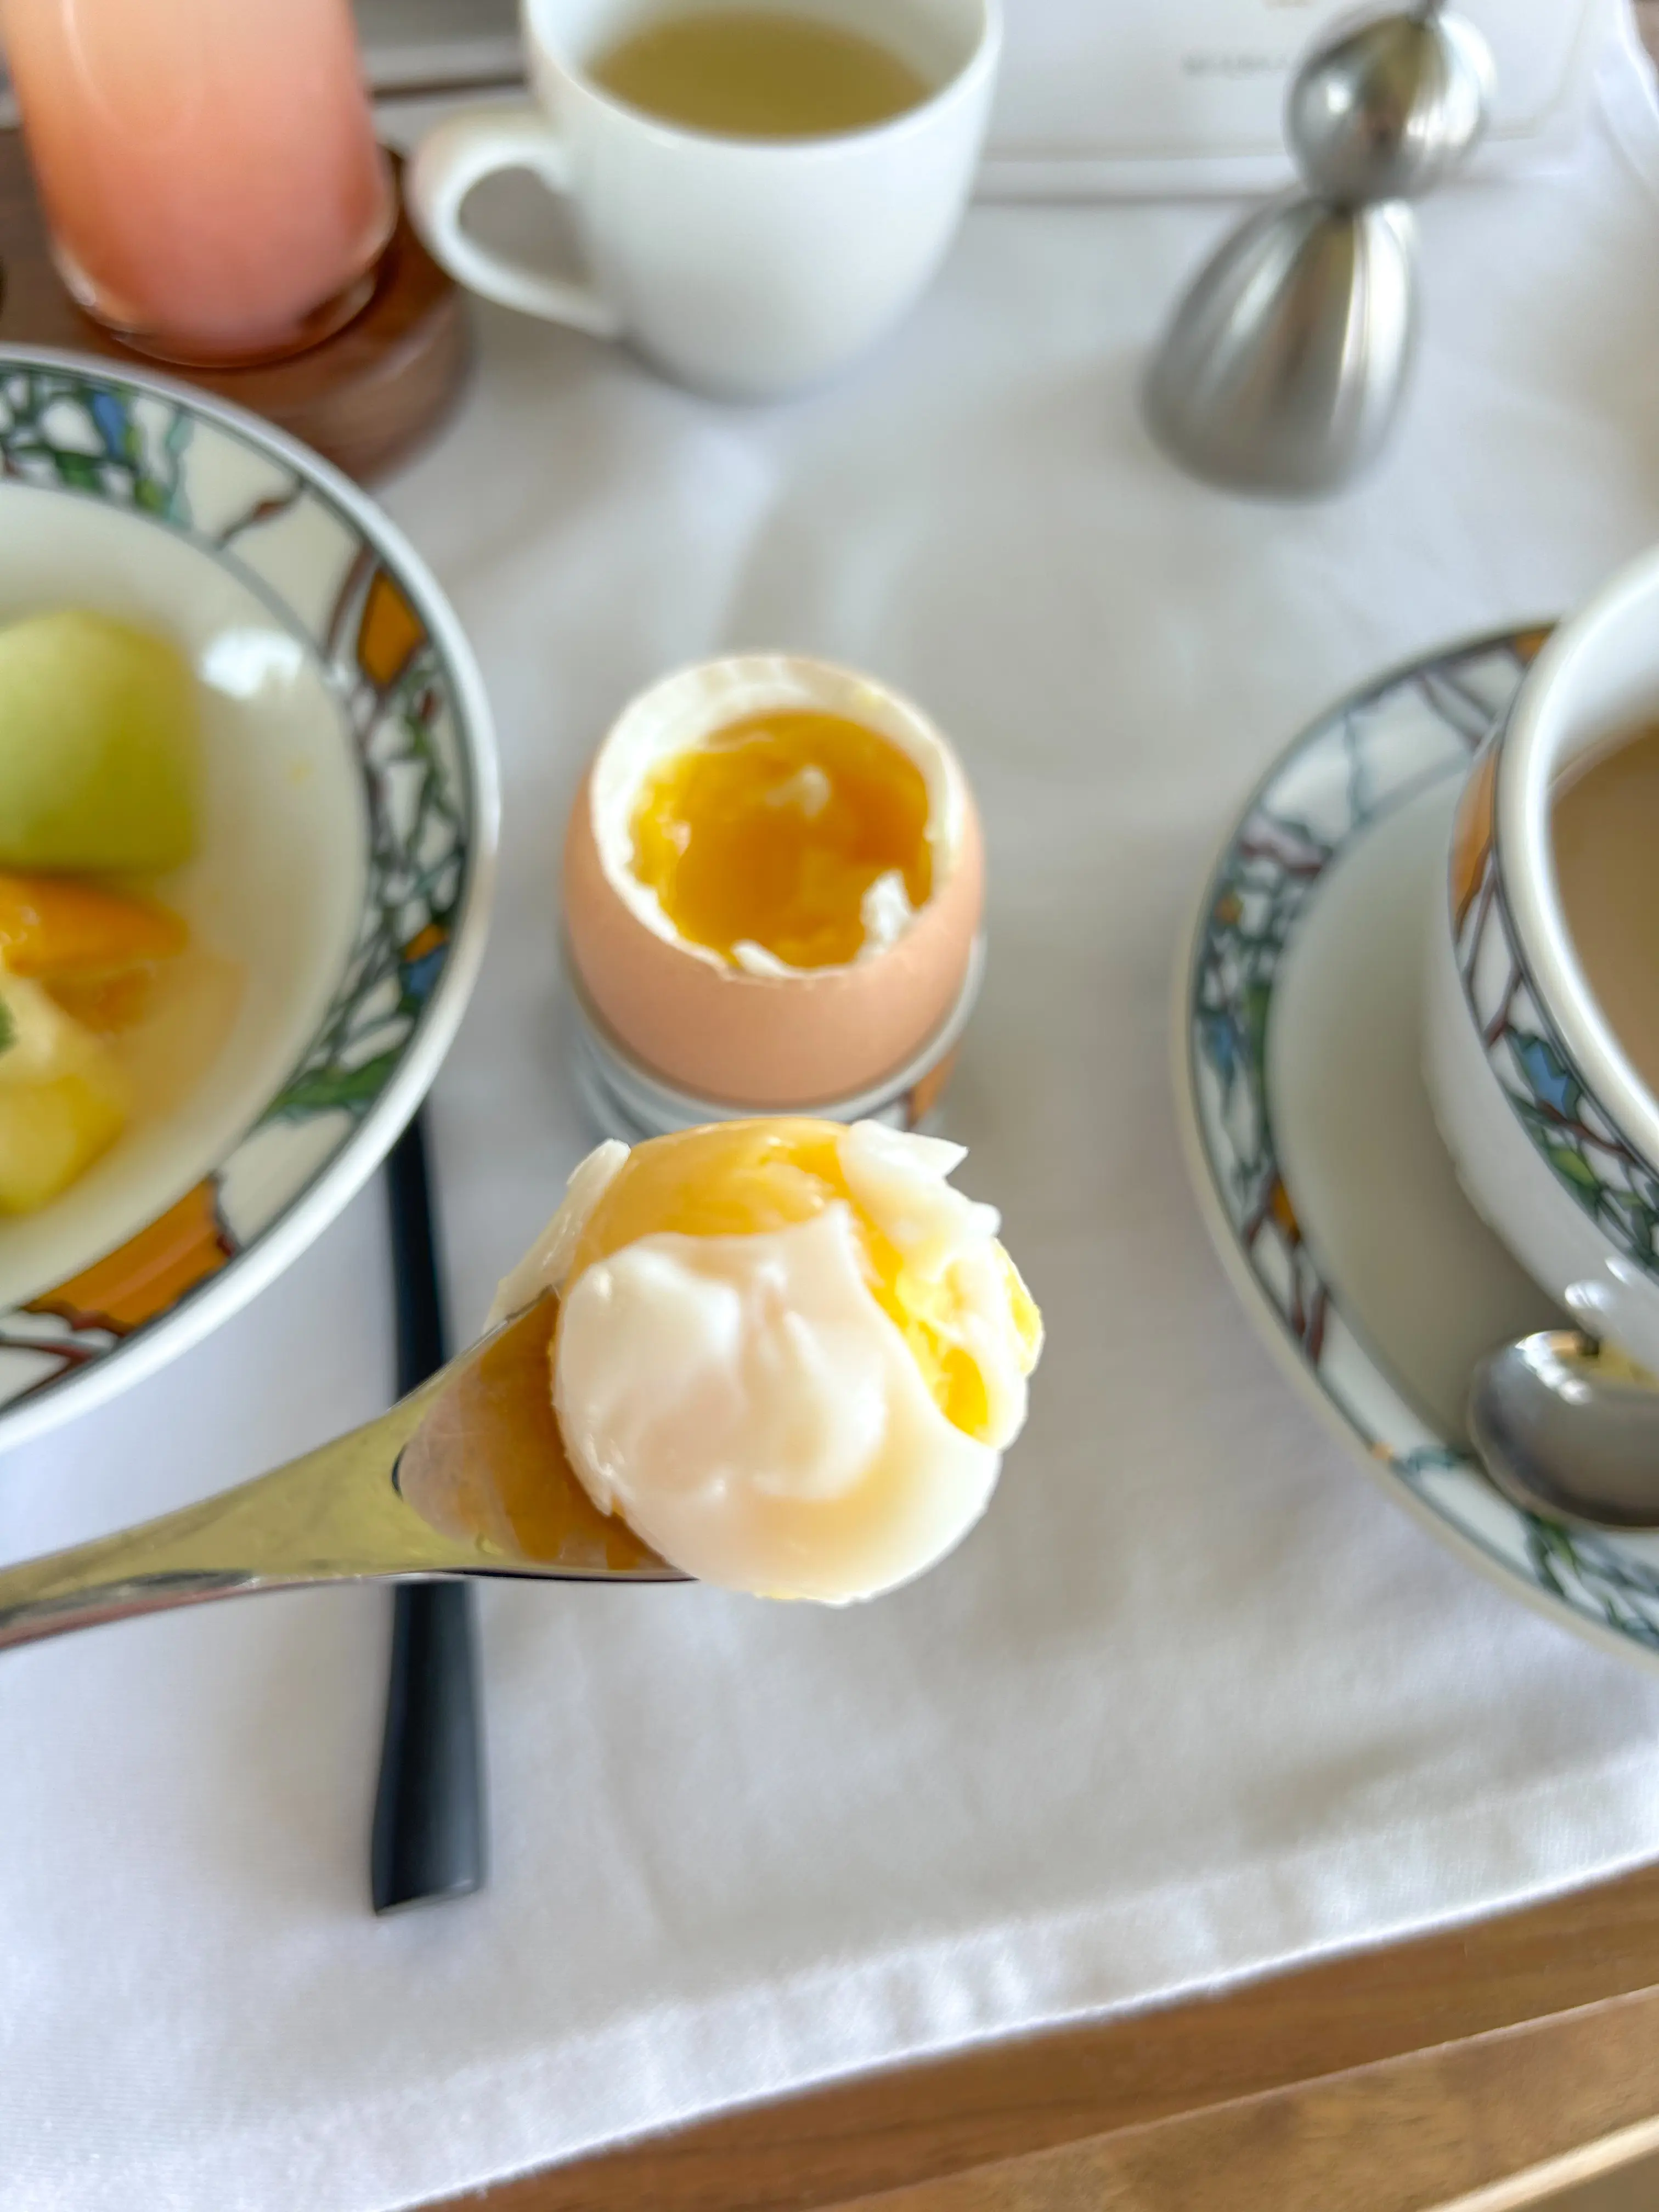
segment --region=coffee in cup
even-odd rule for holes
[[[1659,724],[1648,724],[1571,766],[1553,795],[1551,827],[1558,896],[1583,976],[1619,1044],[1649,1090],[1659,1098]]]

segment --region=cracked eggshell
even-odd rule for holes
[[[745,655],[701,665],[667,678],[632,702],[602,743],[571,814],[564,854],[563,908],[568,952],[589,1006],[624,1048],[667,1083],[720,1103],[757,1109],[799,1109],[860,1091],[904,1066],[948,1017],[963,986],[983,904],[983,846],[977,813],[959,761],[936,727],[909,702],[872,680],[828,664],[794,656]],[[679,938],[654,896],[632,875],[630,813],[648,769],[734,722],[773,708],[809,708],[844,715],[884,736],[915,759],[927,782],[933,885],[928,899],[890,945],[865,947],[854,963],[828,969],[748,974]]]

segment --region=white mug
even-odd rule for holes
[[[625,105],[592,83],[585,67],[629,31],[666,9],[633,0],[522,0],[522,28],[535,106],[467,112],[441,125],[417,149],[405,182],[413,221],[434,255],[461,283],[494,301],[605,337],[624,338],[679,380],[728,397],[770,398],[821,380],[881,335],[923,289],[945,252],[969,194],[986,124],[1001,41],[1000,0],[804,0],[797,11],[873,37],[908,61],[936,90],[917,106],[869,128],[825,137],[767,139],[717,136],[669,123]],[[489,173],[524,167],[569,201],[591,280],[560,281],[512,261],[464,230],[459,216],[468,191]]]
[[[1659,714],[1659,550],[1636,560],[1549,638],[1524,678],[1509,714],[1477,757],[1460,801],[1430,933],[1424,1067],[1437,1122],[1468,1196],[1535,1280],[1585,1329],[1659,1370],[1659,1107],[1608,1026],[1579,963],[1559,898],[1549,827],[1553,792],[1566,770]]]

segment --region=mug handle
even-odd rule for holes
[[[538,106],[526,106],[467,111],[445,120],[421,141],[408,167],[404,179],[407,203],[416,229],[435,259],[466,288],[508,307],[566,325],[599,338],[617,338],[622,335],[622,319],[593,285],[556,278],[531,269],[481,243],[462,226],[462,205],[473,187],[491,173],[507,168],[527,168],[556,195],[571,191],[568,152]]]

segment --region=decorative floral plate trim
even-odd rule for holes
[[[1342,703],[1298,738],[1268,773],[1223,851],[1207,884],[1184,987],[1178,1057],[1197,1169],[1214,1202],[1206,1208],[1224,1261],[1336,1427],[1363,1451],[1376,1474],[1454,1547],[1474,1555],[1547,1611],[1629,1656],[1659,1660],[1659,1551],[1650,1540],[1599,1535],[1542,1520],[1511,1507],[1448,1438],[1433,1430],[1352,1328],[1308,1250],[1275,1146],[1267,1048],[1277,983],[1300,922],[1327,870],[1370,828],[1431,786],[1464,774],[1505,711],[1547,632],[1538,628],[1477,641],[1394,674]],[[1461,822],[1455,851],[1462,876],[1477,886],[1485,878],[1468,824]]]
[[[317,1194],[376,1107],[428,1057],[428,1019],[447,978],[463,993],[471,975],[452,972],[464,922],[476,921],[482,868],[494,848],[493,787],[477,683],[422,612],[422,590],[384,544],[396,535],[337,478],[289,441],[208,400],[59,360],[0,351],[0,471],[7,479],[130,510],[208,552],[315,648],[354,739],[370,832],[365,894],[353,950],[327,1012],[285,1082],[245,1138],[193,1190],[93,1266],[0,1316],[0,1409],[52,1395],[155,1333]],[[0,1412],[0,1434],[17,1425]]]

